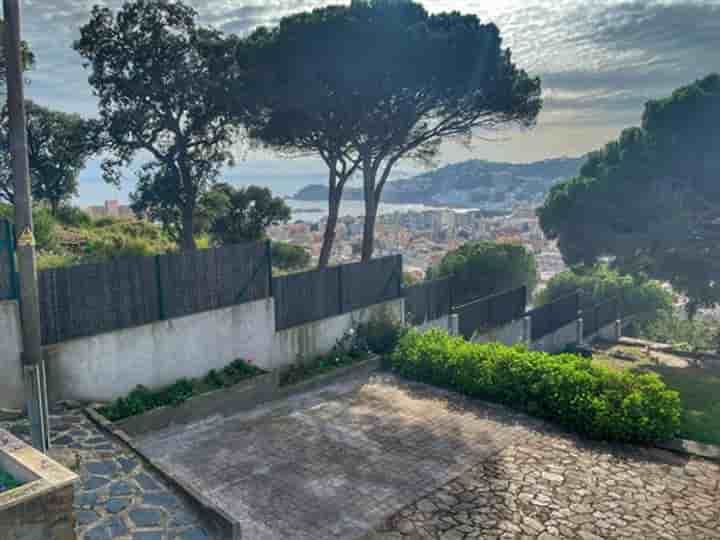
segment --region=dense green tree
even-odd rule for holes
[[[346,165],[342,170],[346,173],[359,164],[362,171],[365,201],[365,226],[362,254],[363,261],[371,258],[374,246],[374,229],[382,191],[396,163],[404,157],[428,162],[435,156],[442,139],[454,138],[470,141],[475,130],[511,124],[532,125],[541,107],[539,80],[530,77],[512,63],[509,50],[502,47],[498,28],[492,24],[481,24],[476,16],[453,13],[429,14],[421,5],[411,1],[355,0],[347,6],[330,6],[285,19],[275,30],[259,30],[248,43],[250,64],[255,65],[253,51],[267,47],[269,58],[280,63],[276,73],[271,73],[267,79],[279,87],[266,117],[271,125],[269,140],[274,144],[301,150],[326,153],[331,176],[331,208],[340,189],[332,189],[332,178],[337,172],[335,158],[344,158]]]
[[[311,262],[311,255],[305,247],[282,242],[273,241],[271,245],[272,259],[273,267],[283,271],[301,270],[307,268]]]
[[[540,223],[547,236],[556,239],[567,263],[590,265],[605,256],[611,257],[614,266],[626,272],[643,272],[653,278],[671,283],[674,289],[688,296],[688,312],[692,317],[699,307],[715,305],[720,299],[720,172],[720,75],[714,74],[677,90],[668,98],[650,101],[646,104],[641,127],[624,130],[617,141],[590,155],[579,176],[554,187],[539,210]]]
[[[604,263],[591,268],[580,267],[565,271],[554,276],[537,296],[536,305],[542,305],[581,290],[584,305],[597,305],[616,299],[621,303],[622,316],[641,316],[646,320],[655,319],[660,313],[673,311],[673,295],[658,282],[648,279],[642,275],[623,274],[610,268]]]
[[[26,105],[28,152],[32,195],[34,200],[46,202],[54,215],[59,206],[77,194],[79,174],[89,158],[100,150],[102,141],[98,122],[84,119],[77,115],[51,110],[27,100]],[[14,184],[10,161],[9,120],[6,106],[0,114],[0,197],[10,203],[14,202]]]
[[[459,248],[446,254],[438,265],[428,270],[428,280],[453,275],[457,285],[454,289],[457,297],[452,300],[457,304],[478,297],[502,292],[527,285],[528,295],[531,296],[538,282],[537,267],[534,255],[522,245],[484,241],[465,243]]]
[[[213,239],[219,244],[235,244],[265,239],[265,232],[268,226],[288,222],[291,216],[291,211],[282,198],[273,196],[269,189],[256,186],[250,186],[242,188],[235,188],[228,184],[223,183],[213,186],[212,191],[218,192],[225,195],[227,201],[226,206],[213,216],[209,231]]]
[[[194,219],[198,199],[216,179],[221,166],[232,162],[231,147],[237,133],[237,113],[233,118],[228,112],[228,103],[242,100],[242,92],[229,82],[238,75],[236,56],[217,46],[222,40],[221,32],[200,26],[196,21],[196,12],[182,3],[162,0],[136,0],[127,2],[115,15],[109,8],[94,6],[90,21],[81,28],[81,36],[74,46],[91,68],[89,81],[99,99],[100,115],[106,132],[109,157],[104,163],[105,180],[119,182],[119,171],[136,157],[148,157],[152,160],[142,171],[133,204],[137,210],[161,215],[161,221],[172,220],[181,248],[194,249]],[[233,95],[229,96],[225,90],[233,86]]]
[[[358,169],[361,160],[351,146],[362,113],[345,94],[338,91],[338,78],[345,67],[338,64],[347,59],[327,44],[340,41],[349,23],[347,7],[334,6],[284,18],[277,27],[270,29],[261,27],[248,37],[244,48],[237,48],[248,58],[249,80],[253,87],[252,94],[258,97],[248,123],[251,137],[286,155],[318,155],[328,167],[328,217],[318,264],[321,268],[327,266],[334,241],[344,187]]]

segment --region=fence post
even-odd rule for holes
[[[454,336],[459,336],[460,332],[459,327],[459,315],[456,313],[451,313],[449,318],[450,334]]]
[[[578,345],[582,345],[584,337],[584,321],[582,315],[582,311],[579,311],[578,314],[576,333],[576,341]]]
[[[523,319],[523,342],[528,345],[528,348],[532,343],[532,318],[529,316],[524,316]]]

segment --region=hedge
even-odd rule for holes
[[[552,355],[528,350],[522,346],[510,347],[499,344],[474,344],[460,337],[453,337],[440,330],[432,330],[425,333],[411,331],[402,338],[390,361],[393,370],[405,377],[457,391],[468,396],[499,402],[539,417],[554,421],[577,432],[595,438],[613,441],[646,442],[674,437],[679,428],[681,406],[678,393],[668,389],[657,374],[640,374],[592,365],[590,360],[571,354]]]

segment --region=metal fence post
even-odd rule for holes
[[[454,336],[459,336],[460,332],[459,325],[459,315],[456,313],[452,313],[449,318],[450,334]]]

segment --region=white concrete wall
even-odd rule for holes
[[[422,332],[435,328],[439,328],[447,331],[451,331],[450,324],[450,318],[449,314],[434,320],[426,321],[419,325],[415,325],[416,329]]]
[[[305,359],[329,352],[337,342],[346,332],[362,323],[378,318],[390,318],[399,322],[403,322],[404,304],[404,298],[375,305],[331,318],[313,322],[276,332],[273,341],[270,365],[266,368],[275,369],[284,367]]]
[[[595,333],[588,336],[583,340],[589,344],[598,339],[607,342],[618,342],[622,336],[622,321],[619,320],[609,324],[601,328]]]
[[[68,399],[84,401],[105,401],[125,395],[139,384],[154,388],[170,385],[180,378],[204,376],[210,369],[219,369],[238,358],[249,360],[263,369],[273,369],[289,365],[301,358],[307,358],[328,352],[348,330],[373,318],[390,316],[399,321],[403,321],[404,299],[399,299],[358,310],[347,314],[281,331],[275,332],[274,299],[270,298],[226,308],[73,340],[44,348],[51,400]],[[20,357],[21,339],[17,302],[1,302],[0,307],[0,408],[19,408],[24,404]]]
[[[22,340],[20,324],[19,306],[17,302],[13,301],[0,301],[0,408],[21,409],[24,405],[22,362],[21,358],[22,346]]]
[[[581,343],[582,339],[582,321],[579,319],[568,324],[554,332],[545,336],[539,340],[531,344],[531,348],[535,350],[540,350],[551,353],[558,353],[563,351],[567,346]]]
[[[478,334],[474,336],[472,341],[478,343],[498,342],[510,346],[529,342],[529,324],[525,317],[511,322],[505,325],[492,330],[483,334]]]
[[[219,369],[238,358],[250,359],[262,368],[271,365],[270,355],[275,323],[274,302],[271,298],[200,313],[184,317],[68,341],[45,348],[50,399],[71,399],[85,401],[104,401],[123,396],[139,384],[154,388],[171,384],[180,378],[204,376],[210,369]]]

